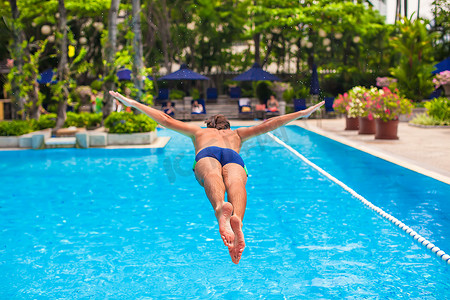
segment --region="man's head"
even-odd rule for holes
[[[207,124],[207,128],[215,128],[219,130],[231,129],[230,128],[230,124],[226,117],[225,116],[221,114],[217,114],[217,115],[212,116],[204,122]]]

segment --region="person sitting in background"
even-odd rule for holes
[[[198,113],[198,114],[203,112],[203,106],[199,104],[197,100],[195,100],[194,102],[193,100],[192,107],[192,113]]]
[[[277,100],[274,96],[275,95],[271,95],[269,100],[267,102],[267,111],[274,112],[280,111],[279,110],[279,104]]]
[[[175,108],[172,103],[171,100],[170,102],[169,100],[163,108],[164,113],[173,117],[175,113]]]

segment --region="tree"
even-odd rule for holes
[[[11,55],[14,60],[14,67],[12,71],[13,75],[17,75],[13,73],[17,73],[18,76],[12,76],[11,85],[12,96],[14,101],[14,107],[16,108],[16,112],[19,112],[22,119],[24,118],[24,112],[25,98],[23,94],[20,89],[21,83],[19,80],[23,72],[23,58],[25,47],[23,44],[25,39],[25,35],[21,27],[20,20],[20,12],[17,6],[16,0],[9,0],[11,11],[12,17],[11,28],[13,38],[11,48]]]
[[[141,28],[140,24],[141,14],[141,9],[140,0],[132,0],[132,20],[131,25],[133,32],[133,79],[135,87],[137,90],[137,101],[141,101],[144,88],[144,80],[145,76],[144,72],[142,39]]]
[[[68,82],[69,78],[68,61],[68,39],[67,20],[66,9],[65,5],[64,0],[58,0],[58,7],[59,19],[58,19],[59,51],[58,59],[59,61],[57,71],[59,83],[56,87],[59,91],[56,127],[56,129],[63,127],[66,119],[67,100],[69,95],[69,89]]]
[[[108,21],[108,38],[104,46],[105,66],[105,81],[104,86],[103,109],[103,121],[107,118],[112,111],[114,99],[110,96],[109,91],[115,89],[115,84],[116,68],[114,62],[116,53],[117,45],[117,22],[118,12],[120,0],[111,0],[111,5],[109,10]]]
[[[145,18],[148,25],[149,34],[147,34],[147,51],[150,53],[153,48],[153,44],[155,43],[155,34],[159,37],[161,43],[158,52],[162,54],[163,62],[162,62],[168,73],[172,72],[172,63],[173,55],[176,49],[174,49],[173,44],[171,30],[171,8],[178,5],[168,5],[167,0],[147,0],[145,3],[147,8]]]
[[[442,60],[448,57],[450,52],[450,2],[446,0],[435,0],[432,5],[433,5],[434,23],[433,21],[432,31],[438,33],[439,37],[435,41],[433,45],[435,50],[436,55],[435,56],[438,61]]]
[[[391,73],[398,81],[399,90],[408,98],[417,101],[423,100],[433,91],[432,72],[434,68],[433,47],[432,42],[437,36],[436,32],[431,34],[427,31],[426,26],[427,22],[421,19],[417,19],[413,21],[412,18],[403,18],[398,25],[399,32],[395,37],[391,38],[391,44],[400,55],[399,64],[395,67],[390,69]]]

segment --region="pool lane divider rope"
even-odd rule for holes
[[[283,146],[307,164],[332,181],[337,184],[352,195],[354,197],[361,201],[365,205],[377,213],[382,217],[387,220],[391,222],[412,237],[412,238],[425,247],[448,264],[450,265],[450,256],[438,247],[423,237],[408,226],[393,216],[387,213],[380,208],[376,206],[362,196],[330,174],[309,160],[297,151],[272,134],[273,133],[266,133],[279,144]]]

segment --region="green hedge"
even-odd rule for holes
[[[450,100],[445,97],[439,97],[425,103],[425,106],[427,110],[429,116],[442,122],[448,124],[450,123]]]
[[[20,136],[31,132],[34,131],[33,128],[32,124],[30,121],[20,120],[15,120],[13,121],[4,121],[0,122],[0,136]]]
[[[110,133],[133,133],[148,132],[156,130],[157,123],[145,115],[141,114],[136,115],[130,112],[113,112],[105,119],[104,126],[108,129]]]
[[[51,114],[45,114],[40,116],[39,120],[33,120],[35,119],[30,120],[34,130],[41,130],[55,127],[56,125],[57,114],[53,113],[49,113]]]
[[[65,123],[64,122],[64,127],[69,127],[74,126],[79,128],[84,127],[89,128],[96,127],[100,126],[100,125],[102,121],[102,114],[100,113],[81,113],[67,112],[67,117]]]

